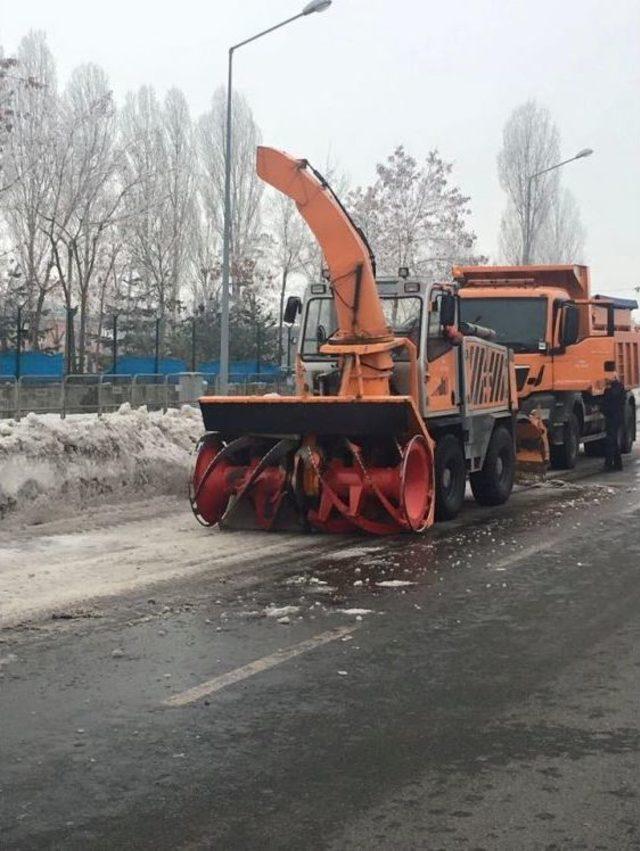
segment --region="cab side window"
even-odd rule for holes
[[[441,320],[442,292],[432,291],[431,300],[429,308],[427,335],[427,358],[430,362],[435,360],[451,349],[452,343],[445,335]]]
[[[328,298],[314,298],[309,301],[305,320],[301,353],[302,357],[321,358],[330,356],[320,354],[319,349],[329,336],[334,333],[337,325],[333,300]]]

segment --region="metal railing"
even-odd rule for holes
[[[145,406],[150,410],[165,410],[188,404],[195,405],[202,395],[216,395],[218,384],[217,375],[202,373],[177,373],[168,375],[150,374],[123,375],[101,374],[68,375],[63,377],[51,376],[23,376],[17,379],[11,376],[0,376],[0,418],[19,419],[30,412],[58,414],[62,417],[75,414],[92,413],[100,415],[118,410],[122,404],[128,403],[133,407]],[[259,374],[238,376],[231,374],[230,378],[229,395],[260,395],[271,392],[290,395],[294,392],[292,376],[265,377]]]
[[[5,418],[13,416],[18,407],[18,384],[16,379],[11,376],[0,376],[0,418]]]

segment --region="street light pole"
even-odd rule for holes
[[[589,148],[584,148],[572,157],[528,176],[527,181],[525,200],[525,230],[523,244],[522,265],[528,265],[530,261],[532,229],[531,201],[533,181],[539,177],[549,172],[576,160],[587,157],[593,154],[593,150]]]
[[[219,391],[224,396],[228,390],[229,368],[229,322],[230,276],[231,216],[231,172],[232,150],[232,87],[233,57],[236,50],[304,16],[328,9],[333,0],[311,0],[301,12],[261,32],[230,47],[228,54],[228,67],[225,157],[224,212],[223,237],[220,354]]]
[[[113,376],[117,374],[118,343],[118,314],[114,312],[112,320],[112,331],[113,335],[112,348],[112,370]]]
[[[192,318],[191,333],[191,372],[194,373],[196,372],[196,325],[197,319],[195,313]]]
[[[159,361],[160,339],[160,325],[161,321],[160,317],[156,317],[155,322],[155,338],[154,361],[154,373],[157,377],[159,370]]]
[[[17,309],[16,345],[16,353],[15,374],[16,380],[19,380],[21,376],[21,359],[22,337],[22,306],[19,305]]]
[[[231,214],[231,202],[230,193],[232,129],[231,125],[232,115],[232,67],[234,47],[231,47],[228,54],[227,108],[226,114],[225,171],[224,198],[223,253],[222,262],[221,324],[219,378],[219,391],[222,395],[226,395],[228,391],[229,361],[229,302],[230,268]]]

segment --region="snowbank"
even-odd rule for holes
[[[90,502],[136,495],[185,494],[192,450],[203,429],[200,411],[188,406],[162,414],[158,412],[149,413],[145,407],[133,410],[127,403],[116,413],[101,416],[81,415],[60,419],[57,415],[29,413],[21,422],[0,420],[0,520],[38,522],[61,516]]]

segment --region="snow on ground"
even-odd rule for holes
[[[289,605],[278,607],[273,604],[271,604],[264,609],[264,614],[268,617],[279,618],[293,614],[297,614],[300,610],[300,606]]]
[[[207,594],[220,583],[244,584],[254,582],[256,576],[279,575],[287,564],[293,569],[338,546],[332,536],[258,532],[242,533],[203,528],[194,520],[183,493],[181,497],[167,496],[102,505],[64,520],[58,520],[35,527],[16,529],[7,524],[0,528],[0,629],[29,620],[50,619],[52,612],[58,616],[89,617],[121,605],[104,601],[112,598],[134,596],[123,604],[128,608],[138,598],[190,599],[204,588]],[[202,576],[202,585],[192,582]]]
[[[122,497],[186,493],[188,474],[193,448],[203,429],[200,411],[189,406],[165,412],[148,412],[146,408],[133,409],[126,403],[117,413],[102,415],[78,415],[62,419],[52,414],[39,415],[31,413],[19,422],[8,420],[0,421],[0,522],[41,522],[62,516],[87,504]]]

